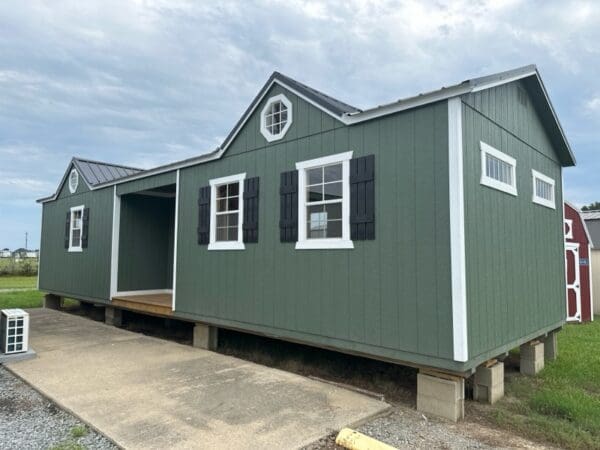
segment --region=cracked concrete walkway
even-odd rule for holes
[[[31,319],[30,344],[38,352],[38,358],[9,364],[8,368],[62,406],[93,426],[121,446],[132,449],[171,448],[297,448],[308,444],[333,431],[388,409],[388,404],[355,392],[286,372],[223,355],[146,336],[112,327],[87,319],[51,310],[29,309]]]

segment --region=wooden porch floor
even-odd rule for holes
[[[163,316],[172,316],[172,294],[168,293],[162,293],[160,294],[147,294],[116,296],[112,298],[112,303],[114,306],[123,308],[134,311]]]

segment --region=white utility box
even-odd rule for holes
[[[19,353],[28,351],[29,317],[28,313],[21,309],[3,309],[0,313],[0,352],[7,354]]]

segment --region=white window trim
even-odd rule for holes
[[[69,245],[68,252],[82,252],[82,246],[83,226],[83,222],[84,204],[79,206],[71,207],[70,210],[70,218],[69,241]],[[73,246],[73,233],[74,227],[73,229],[74,222],[73,217],[75,212],[81,211],[81,218],[80,239],[79,246]]]
[[[211,188],[210,217],[210,237],[208,250],[244,250],[245,246],[243,240],[243,195],[244,181],[246,177],[246,173],[239,174],[213,179],[209,181]],[[237,241],[216,241],[216,186],[224,184],[232,183],[239,182],[238,233],[238,237]]]
[[[79,182],[79,175],[76,169],[72,169],[69,175],[68,182],[69,190],[71,194],[74,194],[77,190]],[[74,186],[72,186],[71,182],[71,178],[73,174],[76,174],[76,182]]]
[[[500,151],[481,141],[480,140],[481,158],[481,184],[517,197],[517,191],[516,180],[517,176],[516,169],[516,159]],[[499,181],[486,175],[486,155],[488,154],[512,166],[513,174],[512,180],[514,184],[510,185]]]
[[[352,159],[353,151],[342,153],[296,163],[296,168],[298,172],[298,240],[294,249],[300,250],[307,249],[353,249],[354,245],[350,238],[350,185],[349,181],[350,173],[350,159]],[[311,168],[334,164],[342,163],[342,187],[343,191],[342,206],[342,238],[335,238],[307,239],[306,232],[306,170]]]
[[[532,198],[532,202],[552,209],[556,209],[555,198],[556,194],[555,190],[555,180],[533,169],[532,170],[532,179],[533,189]],[[541,197],[537,196],[536,187],[536,178],[551,185],[552,189],[552,201],[545,199]]]
[[[565,232],[565,238],[568,239],[573,239],[573,228],[572,230],[573,223],[572,219],[565,219],[564,221],[566,226],[568,227],[568,232]]]
[[[261,112],[260,119],[260,130],[262,135],[269,143],[283,138],[291,126],[293,117],[292,110],[292,103],[283,93],[269,98]],[[287,107],[287,122],[278,134],[274,135],[266,128],[266,117],[267,111],[271,105],[279,100]]]

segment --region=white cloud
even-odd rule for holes
[[[359,107],[368,107],[477,76],[530,63],[537,63],[580,163],[590,170],[600,170],[596,154],[600,101],[597,74],[600,70],[600,3],[589,1],[565,1],[529,2],[517,0],[399,1],[352,0],[271,0],[208,2],[185,0],[65,0],[58,2],[6,0],[0,3],[0,164],[5,176],[33,181],[19,193],[5,180],[0,189],[0,207],[4,213],[13,195],[31,202],[32,229],[38,226],[33,191],[40,188],[51,194],[72,155],[150,167],[215,149],[272,71],[276,69]],[[600,186],[567,173],[567,184],[577,196],[593,198]],[[10,240],[9,224],[0,217],[0,237]]]

